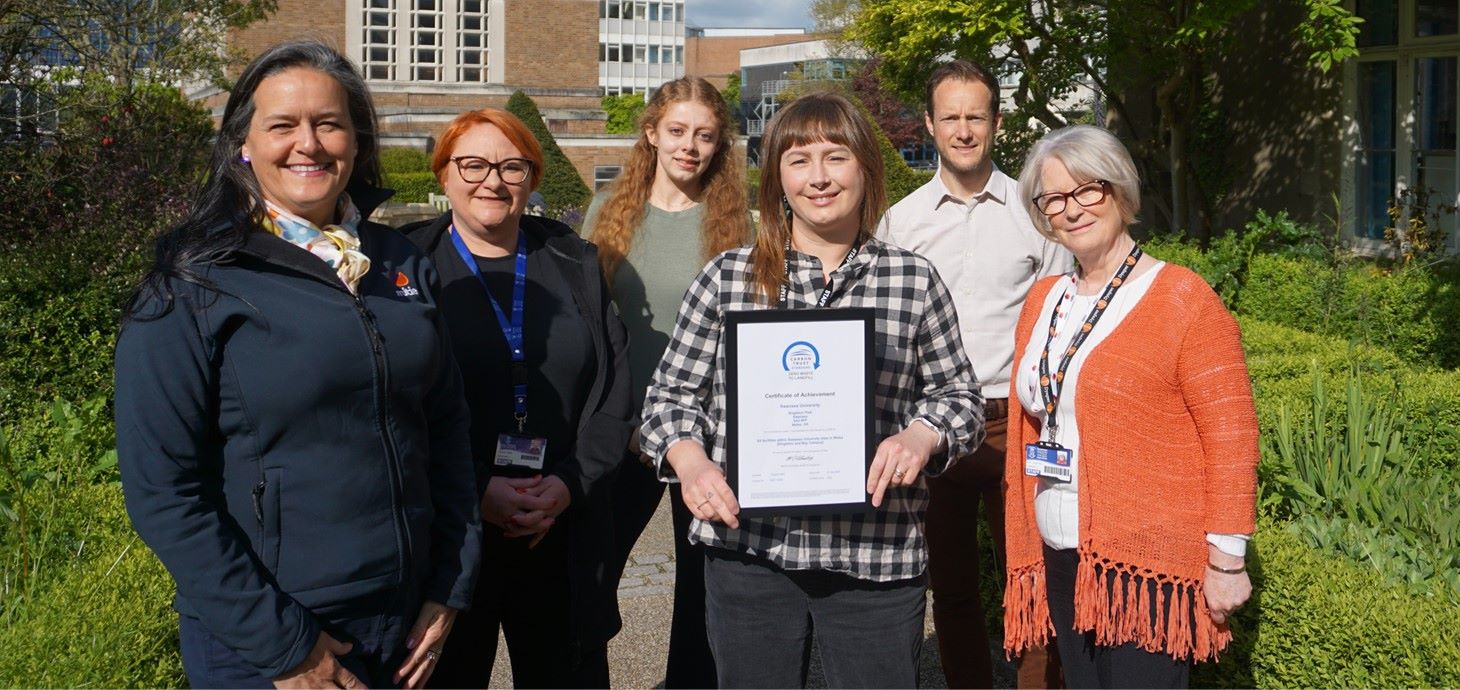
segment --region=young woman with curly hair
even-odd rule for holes
[[[713,86],[701,78],[684,78],[666,83],[654,93],[639,121],[640,135],[623,170],[612,186],[592,200],[583,231],[598,248],[600,261],[631,337],[630,370],[636,399],[640,401],[673,330],[677,307],[700,266],[721,252],[748,244],[751,235],[742,159],[734,152],[735,130],[727,103]],[[671,491],[677,563],[672,631],[665,687],[714,687],[716,675],[704,633],[703,555],[686,540],[690,514],[677,491]],[[616,563],[620,568],[661,500],[665,489],[648,466],[640,463],[637,437],[630,445],[617,482],[615,500]]]

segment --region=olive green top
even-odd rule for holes
[[[647,386],[662,356],[674,328],[677,315],[687,289],[703,265],[700,254],[700,231],[703,214],[702,203],[681,211],[669,212],[646,203],[646,213],[633,239],[628,256],[615,272],[611,289],[630,337],[629,360],[635,403],[642,403]],[[590,237],[599,210],[608,197],[605,193],[596,194],[588,209],[582,231],[584,237]]]

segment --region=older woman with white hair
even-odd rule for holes
[[[1038,230],[1073,253],[1079,265],[1072,273],[1039,281],[1029,294],[1018,324],[1011,396],[1022,403],[1010,409],[1006,478],[1008,578],[1005,596],[1005,647],[1012,654],[1055,638],[1068,687],[1186,687],[1193,661],[1212,659],[1231,641],[1226,618],[1251,595],[1243,558],[1255,521],[1257,422],[1237,324],[1212,289],[1193,271],[1146,256],[1129,233],[1140,205],[1139,180],[1128,152],[1110,132],[1096,127],[1076,126],[1049,133],[1031,150],[1018,183]]]

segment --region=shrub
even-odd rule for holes
[[[645,95],[632,93],[617,95],[606,95],[601,98],[601,106],[608,116],[605,126],[605,133],[612,134],[638,134],[636,127],[638,119],[647,105]]]
[[[1323,554],[1303,544],[1289,526],[1262,520],[1248,562],[1254,585],[1254,597],[1233,618],[1234,643],[1218,664],[1199,664],[1192,680],[1195,687],[1460,687],[1460,629],[1453,624],[1460,619],[1460,606],[1446,600],[1413,596],[1400,586],[1386,584],[1379,575],[1339,557]]]
[[[385,187],[395,190],[395,194],[390,200],[401,203],[428,203],[430,194],[442,194],[442,189],[440,183],[433,172],[419,172],[388,173],[383,176],[383,183]]]
[[[548,204],[550,214],[559,213],[568,208],[586,208],[591,201],[592,193],[549,131],[535,102],[521,91],[516,91],[507,102],[506,109],[520,119],[532,132],[542,147],[546,167],[539,190]]]
[[[392,174],[431,172],[431,156],[424,151],[406,147],[388,147],[380,150],[380,160],[383,174],[388,176]]]

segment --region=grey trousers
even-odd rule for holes
[[[828,688],[913,688],[917,686],[925,607],[926,577],[889,582],[871,582],[828,571],[785,571],[763,559],[717,548],[707,548],[705,560],[706,613],[707,630],[721,688],[806,687],[813,633],[819,650]]]

